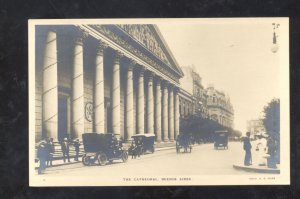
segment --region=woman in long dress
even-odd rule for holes
[[[265,137],[266,136],[261,135],[257,138],[259,138],[257,141],[256,150],[258,153],[258,157],[257,162],[258,160],[258,166],[266,166],[266,162],[267,158],[266,160],[267,150],[267,141]]]

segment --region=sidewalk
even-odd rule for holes
[[[74,161],[74,158],[70,158],[70,162],[66,161],[65,163],[63,160],[64,159],[60,159],[54,160],[52,162],[52,166],[48,166],[47,168],[51,167],[55,167],[59,166],[68,165],[72,164],[81,163],[81,158],[80,156],[79,161]],[[35,169],[37,170],[39,166],[39,162],[36,162],[35,165]]]
[[[268,168],[267,166],[261,166],[255,165],[245,166],[242,164],[233,164],[233,167],[236,169],[243,170],[249,172],[261,173],[278,174],[280,173],[280,165],[278,164],[276,169],[272,168]]]
[[[59,158],[61,157],[56,157],[56,159],[52,161],[52,166],[50,166],[47,168],[51,167],[55,167],[59,166],[68,165],[72,164],[81,163],[81,157],[79,157],[79,161],[74,161],[74,157],[70,157],[70,162],[66,161],[65,163],[62,158],[63,157]],[[170,150],[175,149],[175,142],[173,143],[166,143],[165,142],[166,146],[161,145],[161,143],[156,149],[155,147],[155,152],[167,150]],[[39,162],[35,163],[35,169],[37,170],[39,166]]]

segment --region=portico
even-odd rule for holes
[[[129,140],[133,134],[156,134],[156,142],[167,141],[174,141],[179,133],[179,101],[178,97],[179,81],[183,74],[158,29],[155,25],[83,25],[58,26],[40,27],[36,29],[36,41],[42,41],[43,45],[36,45],[36,135],[38,140],[44,137],[51,137],[58,141],[65,137],[82,139],[82,134],[91,132],[119,134],[122,139]],[[65,95],[66,101],[60,104],[59,97]],[[63,109],[65,113],[60,113]]]

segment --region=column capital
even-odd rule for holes
[[[180,89],[179,87],[174,85],[174,88],[173,89],[175,93],[179,93]]]
[[[135,60],[131,59],[129,59],[128,70],[133,70],[134,67],[137,63]]]
[[[76,27],[77,31],[74,39],[75,40],[75,44],[79,45],[83,45],[83,40],[87,38],[88,38],[89,34],[87,31],[82,29],[78,27],[77,29]]]
[[[97,54],[102,55],[103,55],[103,51],[107,48],[108,48],[108,44],[106,44],[106,43],[101,41],[100,39],[98,42],[98,44],[96,48]]]
[[[170,83],[168,85],[169,90],[172,91],[173,91],[174,87],[174,85]]]
[[[137,71],[139,75],[140,76],[144,76],[144,74],[146,70],[144,66],[140,65],[137,67]]]
[[[114,63],[119,63],[121,58],[125,55],[123,53],[119,51],[115,51],[114,56]]]
[[[148,79],[149,80],[151,80],[152,81],[155,75],[152,71],[147,71]]]
[[[58,29],[57,26],[49,25],[51,26],[47,26],[46,31],[49,32],[53,32],[57,33],[58,30],[56,29]]]
[[[163,88],[168,89],[170,83],[166,80],[162,80],[162,84]]]
[[[154,77],[157,83],[161,83],[162,79],[161,77],[156,75],[155,77]]]

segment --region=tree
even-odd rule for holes
[[[267,106],[265,106],[263,111],[264,113],[263,123],[267,132],[269,136],[268,143],[268,153],[270,154],[270,158],[272,164],[269,164],[273,167],[277,167],[272,163],[278,162],[276,163],[280,163],[280,100],[278,99],[274,99],[270,102],[269,102]]]
[[[280,100],[278,99],[272,99],[272,101],[268,103],[268,105],[264,107],[264,111],[263,109],[264,114],[263,123],[267,132],[269,135],[271,137],[276,140],[279,140],[280,128]]]
[[[239,137],[241,136],[241,132],[234,130],[231,128],[223,126],[216,121],[212,120],[213,119],[204,118],[200,116],[193,115],[185,118],[180,119],[180,131],[181,133],[186,134],[184,133],[192,134],[196,141],[200,141],[201,140],[205,142],[212,142],[214,138],[214,135],[215,131],[222,130],[226,130],[229,132],[229,136],[231,137],[235,137],[235,136]]]

